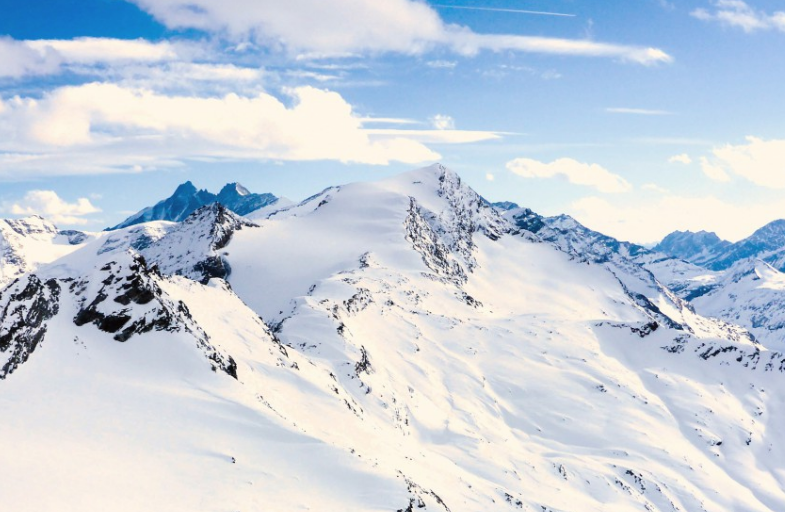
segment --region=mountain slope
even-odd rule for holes
[[[771,346],[780,346],[785,338],[785,274],[761,260],[753,259],[745,259],[736,263],[724,273],[710,292],[693,300],[694,307],[706,315],[719,317],[746,327],[753,332],[758,340]]]
[[[48,328],[33,352],[0,383],[0,404],[8,421],[0,422],[0,442],[9,462],[0,466],[0,493],[10,509],[41,510],[196,510],[605,511],[609,510],[770,511],[785,509],[782,377],[785,355],[754,343],[740,332],[676,307],[679,301],[619,262],[588,259],[536,233],[512,226],[451,171],[437,165],[383,181],[332,187],[296,206],[240,229],[215,230],[236,219],[198,214],[149,242],[144,259],[126,245],[97,240],[37,271],[37,292],[2,291],[0,305],[8,301],[0,326],[19,318],[33,330],[38,319]],[[220,255],[233,269],[226,279],[185,274],[192,260],[177,260],[193,244],[193,255]],[[45,284],[53,280],[60,288],[56,313],[29,316],[31,295],[51,301]],[[218,249],[213,235],[229,231],[232,236]],[[124,342],[116,337],[136,325]]]
[[[240,215],[245,215],[261,208],[272,205],[279,199],[270,193],[260,194],[251,193],[244,187],[238,183],[230,183],[224,186],[217,196],[205,190],[198,190],[189,180],[179,186],[170,197],[140,211],[108,230],[116,230],[138,224],[161,220],[179,222],[184,220],[197,209],[215,202],[219,202],[227,208]]]

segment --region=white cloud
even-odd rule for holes
[[[24,41],[25,45],[43,55],[53,52],[57,53],[65,62],[87,64],[117,61],[153,62],[177,59],[177,53],[174,46],[168,42],[153,43],[143,39],[128,40],[108,38],[82,37],[70,40],[32,40]]]
[[[485,175],[487,181],[494,181],[495,179],[495,178],[494,174],[490,173],[486,173],[486,177]]]
[[[710,10],[701,7],[691,12],[692,16],[703,21],[715,22],[728,26],[739,28],[748,33],[761,30],[773,30],[785,31],[785,12],[777,11],[771,14],[753,9],[746,2],[739,0],[718,0],[714,2],[714,9]]]
[[[647,183],[643,185],[642,184],[641,189],[646,190],[647,190],[661,194],[669,194],[670,192],[669,190],[662,187],[656,184],[652,183]]]
[[[680,163],[686,165],[692,164],[692,158],[686,153],[681,154],[675,155],[669,158],[668,161],[670,163]]]
[[[102,83],[57,88],[40,99],[14,97],[0,104],[0,174],[24,169],[35,173],[131,171],[176,165],[184,159],[219,159],[330,160],[371,164],[387,164],[392,161],[415,163],[437,160],[441,155],[427,147],[425,143],[465,143],[499,138],[494,132],[453,130],[366,129],[363,124],[369,121],[355,114],[351,105],[338,93],[310,87],[300,87],[289,91],[291,100],[286,103],[265,92],[246,97],[235,94],[211,97],[168,95],[149,90]]]
[[[424,143],[445,144],[454,144],[479,142],[498,139],[501,137],[499,133],[486,131],[458,130],[452,130],[448,129],[440,130],[411,130],[389,129],[366,129],[365,131],[369,136],[386,138],[393,137],[404,137]]]
[[[428,119],[436,130],[455,130],[455,124],[454,119],[450,116],[441,114],[437,114]]]
[[[420,54],[437,47],[445,47],[462,54],[471,55],[481,50],[502,51],[508,50],[541,53],[607,57],[645,64],[670,61],[671,57],[660,49],[601,43],[592,41],[510,35],[478,34],[465,27],[445,24],[436,11],[425,2],[410,0],[391,0],[370,2],[366,0],[290,0],[283,2],[279,0],[132,0],[138,5],[170,28],[194,28],[224,35],[237,40],[252,39],[263,45],[280,47],[296,53],[331,55],[355,54],[359,52],[395,52],[407,54]]]
[[[0,39],[0,76],[16,78],[29,75],[45,75],[58,73],[67,65],[95,65],[99,64],[141,62],[148,63],[168,61],[178,58],[178,46],[168,42],[155,43],[140,39],[128,40],[83,37],[70,40],[32,40],[20,41],[5,37]]]
[[[526,158],[519,158],[506,163],[507,169],[520,176],[528,178],[553,178],[559,176],[566,178],[570,183],[592,187],[604,193],[619,193],[631,190],[632,186],[621,176],[614,174],[597,164],[582,163],[570,158],[562,158],[550,163],[545,163]]]
[[[457,61],[437,60],[425,62],[427,66],[435,69],[454,69],[457,65]]]
[[[718,161],[719,166],[756,184],[763,187],[778,189],[785,189],[785,140],[764,140],[751,136],[746,138],[748,144],[736,145],[727,145],[713,150],[713,154]]]
[[[641,243],[656,242],[675,230],[714,231],[722,238],[734,241],[749,236],[754,230],[767,223],[783,217],[785,210],[785,200],[767,203],[745,204],[731,204],[714,197],[697,197],[665,196],[651,202],[643,203],[637,199],[634,204],[615,204],[603,198],[591,197],[580,199],[571,205],[569,213],[589,227],[620,239]]]
[[[640,115],[653,116],[670,115],[673,113],[666,111],[660,110],[656,110],[637,108],[626,108],[617,107],[613,108],[606,108],[606,112],[611,113],[625,114]]]
[[[723,182],[727,182],[731,181],[731,178],[722,166],[716,164],[705,157],[700,158],[701,169],[706,176],[715,181]]]
[[[101,211],[86,198],[79,198],[73,203],[69,203],[58,196],[53,190],[31,190],[19,201],[11,204],[4,205],[3,210],[14,215],[39,215],[57,224],[85,224],[89,222],[84,216]]]

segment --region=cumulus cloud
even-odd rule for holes
[[[547,178],[562,177],[567,179],[570,183],[592,187],[604,193],[619,193],[631,190],[632,186],[621,176],[614,174],[597,164],[582,163],[570,158],[561,158],[550,163],[546,163],[526,158],[519,158],[506,163],[507,169],[520,176],[527,178]]]
[[[0,103],[0,172],[15,169],[29,169],[52,164],[52,159],[82,159],[84,169],[130,170],[173,165],[184,159],[206,158],[298,160],[331,160],[371,164],[387,164],[392,161],[415,163],[436,160],[440,155],[427,147],[425,143],[462,143],[499,138],[496,133],[447,129],[439,130],[367,129],[363,126],[369,120],[355,114],[352,106],[338,93],[311,87],[301,87],[290,90],[287,102],[265,92],[250,96],[233,94],[211,97],[168,95],[148,90],[103,83],[58,88],[39,99],[16,97]],[[117,162],[106,167],[114,155]]]
[[[83,37],[70,40],[31,40],[19,41],[4,36],[0,41],[0,77],[9,77],[16,78],[29,75],[45,75],[58,73],[67,65],[91,65],[130,62],[147,63],[170,61],[179,57],[177,46],[169,42],[161,42],[155,43],[141,39],[129,40]]]
[[[451,116],[440,114],[436,114],[429,119],[433,127],[438,130],[455,130],[455,124],[454,120]]]
[[[746,138],[748,144],[734,145],[728,145],[712,150],[718,162],[717,166],[742,177],[760,186],[775,189],[785,189],[785,140],[764,140],[751,136]]]
[[[89,222],[84,216],[102,211],[85,198],[79,198],[73,203],[69,203],[58,196],[53,190],[31,190],[20,200],[11,204],[4,205],[3,210],[14,215],[39,215],[57,224],[85,224]]]
[[[412,0],[387,0],[383,2],[369,2],[365,0],[291,0],[284,2],[276,0],[230,0],[202,0],[132,0],[169,28],[194,28],[224,35],[237,40],[253,39],[260,44],[284,48],[290,51],[321,55],[343,55],[361,52],[395,52],[407,54],[420,54],[437,47],[444,47],[468,56],[482,50],[503,51],[507,50],[542,53],[608,57],[645,64],[670,61],[671,57],[660,49],[602,43],[592,41],[510,35],[478,34],[465,27],[445,24],[436,11],[424,2]]]
[[[678,163],[688,165],[692,163],[692,159],[686,152],[681,154],[675,155],[669,158],[668,161],[670,163]]]
[[[711,196],[703,197],[689,197],[665,195],[652,202],[644,203],[637,199],[634,203],[618,204],[599,197],[589,197],[581,199],[571,205],[569,213],[591,228],[623,240],[644,243],[656,242],[675,230],[714,231],[722,238],[733,241],[749,236],[754,230],[767,223],[782,217],[785,210],[785,200],[753,204],[732,204]]]
[[[748,33],[763,30],[773,30],[785,31],[785,12],[777,11],[771,14],[754,9],[745,2],[740,0],[716,0],[712,9],[700,8],[692,11],[691,15],[700,20],[710,22],[716,22],[726,26],[739,28]]]

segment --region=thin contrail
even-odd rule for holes
[[[436,4],[432,4],[433,7],[470,10],[484,11],[503,12],[523,14],[554,16],[565,17],[575,17],[575,14],[571,14],[550,12],[526,10],[484,7],[464,6],[450,5]]]

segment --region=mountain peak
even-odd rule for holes
[[[666,236],[662,241],[653,248],[653,250],[659,252],[699,265],[704,264],[716,258],[720,254],[731,246],[730,242],[721,239],[716,233],[703,230],[697,232],[693,232],[689,231],[675,231]]]
[[[221,190],[218,195],[219,199],[223,196],[246,196],[251,195],[251,192],[241,184],[236,182],[232,182],[225,185]]]
[[[180,196],[193,195],[197,193],[197,189],[190,180],[183,183],[178,186],[172,196]]]
[[[154,206],[145,208],[109,230],[119,229],[138,224],[158,220],[180,222],[184,220],[195,211],[204,206],[219,202],[233,212],[239,215],[245,215],[258,209],[275,203],[279,199],[274,195],[269,193],[261,194],[252,193],[238,182],[227,183],[217,195],[203,189],[197,189],[190,180],[177,187],[173,194],[168,198],[158,202]]]

